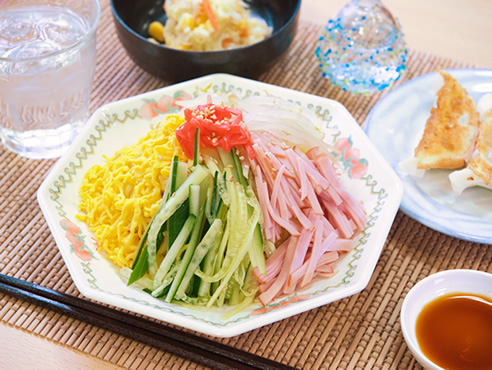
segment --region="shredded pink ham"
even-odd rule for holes
[[[280,296],[293,293],[298,289],[307,287],[315,278],[325,278],[335,275],[337,262],[353,248],[353,237],[365,228],[366,216],[362,206],[343,187],[334,169],[332,159],[318,148],[312,148],[306,154],[297,148],[289,146],[268,133],[252,133],[253,146],[256,156],[251,163],[255,179],[259,202],[264,216],[265,238],[279,247],[266,261],[266,276],[256,268],[253,273],[260,283],[260,300],[265,306]]]

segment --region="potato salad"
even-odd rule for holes
[[[149,27],[149,33],[152,38],[170,47],[183,50],[204,51],[212,51],[236,48],[253,44],[262,40],[272,34],[272,28],[268,26],[264,20],[253,15],[244,2],[240,0],[169,0],[163,5],[168,19],[163,27],[153,21]]]

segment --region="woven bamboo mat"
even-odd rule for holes
[[[426,276],[441,270],[461,268],[492,271],[492,247],[459,240],[429,229],[399,211],[369,285],[361,293],[236,337],[218,340],[226,344],[299,368],[418,368],[404,341],[400,329],[399,314],[404,296],[414,284]],[[36,201],[36,191],[54,163],[54,160],[40,161],[23,159],[0,148],[0,272],[76,296],[80,296],[70,277]],[[201,366],[154,348],[0,293],[0,318],[6,323],[126,368],[195,368]],[[337,100],[345,105],[358,122],[362,123],[373,105],[383,94],[355,97],[334,87],[321,78],[314,55],[315,44],[321,29],[317,24],[301,23],[296,40],[286,55],[276,67],[261,77],[262,81]],[[166,82],[157,80],[134,65],[120,46],[115,34],[108,0],[104,0],[101,24],[98,36],[98,62],[90,109],[94,110],[103,104],[165,86]],[[408,68],[401,82],[439,68],[453,68],[465,66],[454,61],[411,50],[409,55]]]

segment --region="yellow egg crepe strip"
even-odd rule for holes
[[[133,145],[124,147],[111,158],[106,158],[105,165],[94,165],[85,176],[80,191],[79,215],[77,217],[88,224],[99,244],[99,251],[104,254],[117,265],[130,267],[140,239],[152,217],[156,211],[162,198],[168,177],[171,164],[174,155],[178,155],[180,160],[186,160],[175,138],[175,129],[183,123],[184,118],[177,115],[169,115],[158,127],[152,130],[143,138]]]

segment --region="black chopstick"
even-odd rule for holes
[[[0,291],[10,295],[39,305],[113,332],[155,347],[179,356],[210,367],[214,369],[293,369],[293,368],[278,362],[255,355],[211,340],[148,320],[89,301],[15,278],[0,274]]]

